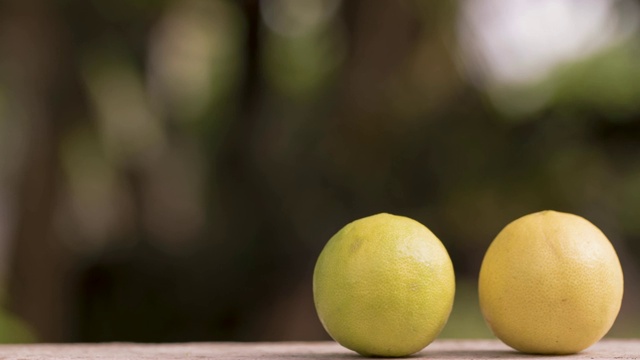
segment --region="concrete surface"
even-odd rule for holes
[[[48,359],[112,359],[116,360],[133,359],[231,359],[362,359],[364,358],[332,342],[284,342],[282,343],[201,343],[155,344],[110,343],[106,344],[45,344],[23,345],[0,345],[0,359],[25,360]],[[605,340],[578,354],[566,356],[538,356],[518,353],[496,340],[437,340],[422,351],[411,358],[416,359],[531,359],[543,359],[547,360],[561,358],[584,359],[640,359],[640,340]]]

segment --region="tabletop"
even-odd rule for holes
[[[204,343],[140,344],[134,343],[57,344],[0,345],[0,359],[26,360],[47,359],[134,359],[226,359],[230,360],[241,359],[365,359],[333,342],[288,342],[254,343],[211,342]],[[543,359],[550,360],[550,356],[528,355],[517,352],[496,340],[437,340],[422,351],[412,356],[411,359],[428,359],[432,360],[443,359]],[[640,359],[640,340],[603,340],[583,352],[561,357],[576,359]]]

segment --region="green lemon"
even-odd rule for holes
[[[313,280],[314,301],[321,322],[332,338],[345,347],[366,356],[378,356],[397,357],[410,355],[421,350],[435,339],[446,323],[452,308],[455,289],[455,282],[453,266],[445,247],[431,231],[415,220],[383,213],[357,220],[347,225],[330,239],[321,253],[316,263]]]

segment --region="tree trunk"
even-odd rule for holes
[[[4,120],[19,124],[24,131],[21,151],[10,156],[22,156],[15,184],[11,184],[15,190],[12,207],[15,221],[9,246],[8,303],[9,309],[28,323],[40,341],[52,342],[65,340],[66,295],[67,265],[64,248],[55,233],[54,218],[60,168],[58,154],[62,121],[65,117],[66,91],[71,80],[63,39],[63,29],[57,21],[51,1],[8,1],[0,13],[0,48],[3,55],[3,76],[6,82],[8,98],[8,117]]]

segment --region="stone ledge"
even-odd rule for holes
[[[42,344],[20,345],[0,345],[0,359],[14,360],[87,359],[111,359],[115,360],[134,359],[227,359],[231,360],[242,359],[361,359],[364,358],[332,342],[230,343],[214,343],[145,344],[121,343],[85,344]],[[530,355],[518,353],[496,340],[437,340],[421,352],[411,357],[413,359],[428,359],[432,360],[445,359],[543,359],[548,360],[555,357]],[[605,340],[578,354],[567,356],[573,359],[640,359],[640,340]]]

